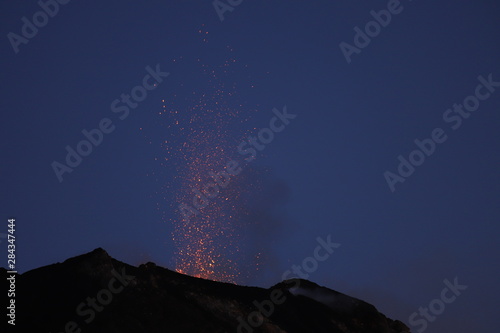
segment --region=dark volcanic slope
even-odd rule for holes
[[[69,259],[64,262],[39,268],[25,273],[17,277],[16,296],[17,311],[16,324],[17,332],[94,332],[119,333],[192,332],[299,332],[330,333],[341,332],[392,333],[409,332],[408,328],[401,322],[388,319],[370,304],[304,280],[286,280],[269,289],[240,286],[194,278],[174,272],[151,263],[135,267],[120,262],[112,258],[102,249],[96,249],[90,253]],[[0,272],[5,282],[6,271],[2,268]]]

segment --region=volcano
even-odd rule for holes
[[[16,276],[16,311],[15,326],[9,325],[12,331],[25,332],[79,333],[84,332],[128,333],[183,332],[227,332],[248,333],[255,332],[402,333],[411,331],[401,321],[389,319],[379,312],[373,305],[306,280],[298,279],[285,280],[268,289],[243,286],[207,280],[184,275],[159,266],[151,262],[135,267],[114,259],[103,249],[98,248],[91,252],[54,264],[35,269]],[[12,274],[0,267],[4,283]]]

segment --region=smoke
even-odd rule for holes
[[[359,303],[359,301],[351,297],[323,287],[312,287],[304,288],[300,287],[291,288],[290,291],[293,295],[298,296],[304,296],[315,300],[333,309],[338,312],[352,312]]]
[[[238,189],[239,196],[233,203],[238,206],[238,225],[239,254],[237,259],[241,278],[239,284],[253,282],[267,275],[271,274],[280,267],[277,255],[277,245],[290,230],[285,206],[290,197],[290,188],[284,181],[280,179],[268,168],[252,165],[247,165],[241,174],[233,178],[231,186]]]

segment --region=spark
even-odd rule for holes
[[[193,200],[193,190],[200,190],[208,183],[213,181],[209,174],[224,170],[225,165],[231,160],[236,149],[235,143],[246,133],[234,134],[234,127],[249,119],[242,104],[234,102],[236,97],[235,84],[225,84],[231,65],[238,62],[231,57],[221,65],[213,68],[204,64],[200,59],[196,60],[203,74],[205,87],[195,89],[189,89],[183,93],[161,99],[161,110],[159,114],[166,127],[166,135],[161,144],[164,155],[159,160],[175,164],[175,175],[172,184],[165,185],[165,192],[177,187],[171,207],[177,211],[176,218],[171,221],[174,225],[172,236],[176,249],[176,271],[193,276],[220,281],[236,283],[240,277],[240,270],[238,264],[240,233],[242,229],[238,221],[240,207],[239,202],[243,189],[239,182],[231,182],[227,188],[220,188],[219,194],[196,216],[187,221],[178,211],[177,207],[179,203],[191,204]],[[180,95],[186,96],[187,105],[180,106]],[[179,83],[180,89],[185,90],[189,84]],[[209,33],[200,29],[199,33],[205,36]],[[173,63],[181,60],[174,58]]]

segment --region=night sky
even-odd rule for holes
[[[496,332],[499,288],[500,146],[500,7],[497,1],[345,1],[220,1],[218,12],[211,1],[109,1],[73,1],[48,8],[53,17],[35,14],[42,9],[36,1],[1,1],[1,56],[1,197],[2,237],[7,231],[7,219],[15,216],[17,265],[20,273],[102,247],[114,258],[135,265],[151,261],[171,269],[191,269],[186,247],[199,240],[182,216],[179,205],[192,203],[194,183],[207,184],[207,173],[224,170],[227,162],[236,161],[242,170],[190,223],[207,228],[211,238],[204,243],[211,255],[195,259],[216,258],[212,278],[268,288],[282,279],[283,273],[313,256],[319,237],[341,245],[307,275],[309,280],[372,303],[387,316],[402,320],[416,333],[422,325],[410,325],[409,316],[441,296],[446,280],[468,286],[427,328],[427,332]],[[86,156],[67,165],[67,146],[77,151],[79,142],[87,140],[83,131],[94,134],[95,145],[79,145]],[[249,136],[266,142],[254,143],[255,159],[248,161]],[[35,33],[30,27],[35,16],[40,26]]]

